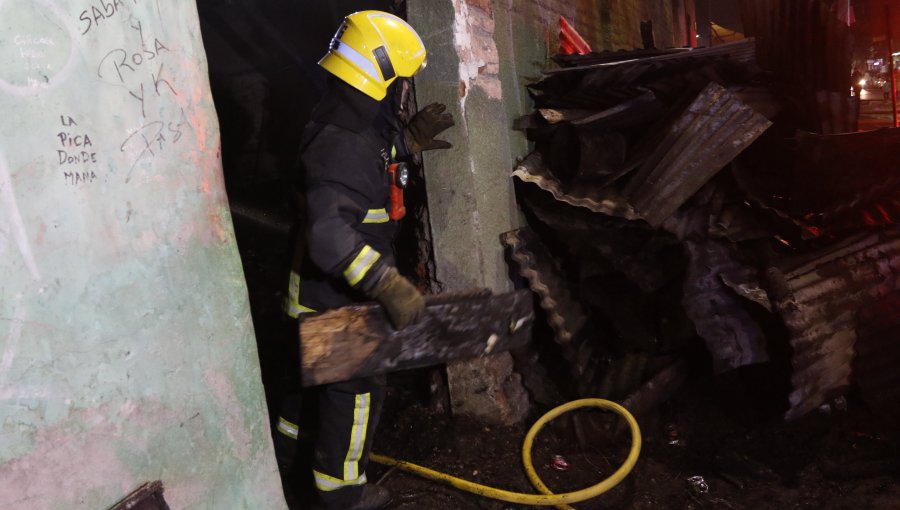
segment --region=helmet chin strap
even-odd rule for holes
[[[402,121],[406,115],[405,107],[409,89],[409,81],[405,78],[397,78],[388,87],[386,96],[382,101],[381,113],[395,120],[400,117]]]

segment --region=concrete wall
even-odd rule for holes
[[[276,509],[285,507],[272,449],[246,292],[222,182],[218,127],[206,76],[206,64],[194,2],[0,0],[0,402],[0,509],[107,508],[145,481],[162,480],[172,509]]]

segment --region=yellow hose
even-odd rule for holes
[[[369,455],[372,461],[414,473],[426,478],[447,483],[455,488],[493,499],[519,504],[543,506],[556,506],[562,509],[572,509],[566,504],[581,502],[598,496],[610,490],[624,479],[634,467],[640,454],[641,444],[641,434],[637,421],[625,408],[611,401],[593,398],[573,401],[552,409],[533,424],[525,438],[522,450],[522,459],[526,473],[532,483],[543,495],[518,493],[490,487],[458,478],[407,462],[375,454]],[[593,486],[578,491],[554,495],[541,481],[532,464],[531,453],[534,439],[539,431],[549,422],[562,414],[583,407],[595,407],[614,411],[626,420],[631,430],[632,444],[628,455],[622,466],[609,477]]]

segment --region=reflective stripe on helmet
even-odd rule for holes
[[[381,81],[381,80],[374,64],[353,48],[342,41],[339,41],[333,51],[351,62],[376,81]]]

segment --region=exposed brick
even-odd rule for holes
[[[489,16],[492,12],[492,4],[491,0],[465,0],[470,7],[474,7],[480,10],[489,14]]]

